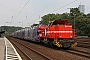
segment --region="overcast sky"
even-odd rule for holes
[[[8,26],[10,25],[11,27],[11,25],[16,26],[23,26],[23,27],[32,25],[33,23],[37,23],[41,20],[40,16],[41,17],[47,14],[54,13],[59,13],[61,14],[65,12],[69,12],[69,9],[66,8],[74,8],[79,6],[77,5],[81,5],[79,4],[85,5],[85,13],[87,13],[85,14],[90,13],[90,0],[0,0],[0,26],[5,26],[3,25]]]

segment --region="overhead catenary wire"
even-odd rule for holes
[[[48,8],[50,6],[54,3],[56,3],[54,2],[58,0],[53,0],[52,2],[45,7],[40,10],[32,15],[35,15],[40,12],[43,11],[44,11],[44,9]],[[38,18],[34,20],[40,19],[40,15],[39,14],[39,18]],[[26,18],[27,20],[27,15]]]
[[[14,21],[19,15],[23,10],[29,2],[31,0],[28,0],[21,10],[19,12],[15,18],[13,19],[11,23],[14,22]]]
[[[20,6],[23,0],[21,0],[20,4],[19,5],[14,15],[15,16],[19,8],[20,8]],[[13,19],[13,18],[11,19],[10,24],[10,25]],[[12,16],[12,17],[14,17]]]
[[[42,11],[43,11],[54,3],[56,3],[54,2],[58,0],[55,0],[53,1],[45,7],[38,11],[37,13],[41,12]],[[35,12],[35,14],[36,14],[36,13]]]
[[[52,13],[56,11],[65,7],[77,1],[78,0],[75,0],[71,2],[55,10],[49,13]]]
[[[0,5],[1,6],[11,10],[11,11],[14,10],[16,11],[14,15],[12,15],[11,17],[11,21],[8,23],[11,25],[13,21],[15,20],[22,11],[26,5],[27,5],[30,0],[27,1],[22,9],[19,11],[17,10],[19,10],[21,4],[23,0],[21,0],[21,1],[17,9],[15,9],[5,6],[1,4]],[[14,17],[15,16],[17,12],[18,11],[19,12],[17,16],[15,18],[14,20]]]
[[[71,2],[55,10],[49,13],[52,13],[56,11],[69,5],[77,1],[78,0],[75,0]],[[49,5],[47,7],[51,5],[49,3]],[[52,4],[54,1],[51,3]],[[39,19],[38,17],[37,19]],[[42,10],[43,10],[43,9],[42,8]],[[35,18],[35,20],[36,20],[36,19]]]

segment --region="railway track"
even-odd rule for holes
[[[15,42],[12,42],[14,45],[16,47],[24,54],[27,60],[32,60],[31,57],[30,57],[22,50],[15,44],[13,43]]]
[[[46,47],[46,48],[42,49],[41,45],[37,46],[38,44],[34,44],[34,45],[36,45],[38,48],[35,48],[35,46],[33,46],[33,42],[31,46],[31,43],[27,42],[27,41],[23,41],[19,39],[11,38],[10,36],[9,39],[11,41],[15,40],[16,42],[17,43],[18,41],[21,42],[21,43],[19,43],[20,45],[22,45],[22,46],[25,45],[26,46],[26,45],[32,47],[33,49],[32,50],[34,50],[35,49],[36,51],[38,51],[42,53],[43,52],[45,56],[46,55],[46,57],[48,56],[48,57],[50,57],[49,59],[43,59],[43,60],[51,60],[52,57],[52,60],[58,60],[59,59],[65,60],[65,59],[72,60],[73,58],[74,60],[89,60],[90,59],[90,52],[89,51],[90,51],[90,49],[87,48],[82,48],[82,47],[75,47],[67,50],[66,49],[62,49],[62,48],[56,50],[56,49],[53,49],[49,47]],[[68,56],[71,55],[70,57],[67,57],[67,54]],[[44,51],[47,51],[44,53]],[[33,55],[33,56],[36,56],[36,55]],[[74,57],[77,56],[77,58]],[[62,57],[65,57],[65,58],[62,58]],[[25,44],[24,42],[26,42]],[[42,51],[43,49],[44,51]],[[43,54],[41,54],[42,56]],[[25,58],[24,60],[26,60]],[[15,44],[18,45],[18,44]],[[23,47],[22,48],[24,49]],[[25,53],[28,54],[28,53]],[[33,59],[36,60],[36,59]],[[21,43],[23,43],[21,44]],[[22,49],[20,48],[22,50]],[[50,52],[52,52],[50,53]],[[63,55],[63,54],[65,54]],[[71,56],[73,56],[71,57]],[[39,60],[41,59],[41,58]],[[15,42],[14,42],[15,43]],[[44,46],[43,46],[44,47]],[[34,47],[34,48],[33,47]],[[28,48],[27,48],[28,49]],[[49,48],[49,49],[48,48]],[[30,49],[29,49],[30,50]],[[42,52],[41,51],[42,51]],[[30,53],[29,54],[30,54]],[[30,57],[31,58],[31,57]],[[75,59],[74,58],[75,58]]]
[[[64,51],[69,53],[77,55],[83,57],[90,59],[90,52],[89,51],[85,52],[86,51],[82,51],[79,49],[78,51],[77,46],[75,49],[65,50]]]
[[[52,59],[39,52],[35,50],[30,47],[26,46],[26,45],[21,43],[17,41],[12,41],[10,40],[22,53],[26,56],[28,60],[40,60],[38,59],[47,60],[52,60]],[[32,56],[27,53],[22,49],[18,46],[23,46],[23,48],[28,49],[29,54],[31,51],[32,55]],[[17,43],[19,44],[15,44],[15,42]]]
[[[64,50],[67,52],[80,56],[87,58],[89,58],[90,60],[90,38],[82,38],[84,39],[81,38],[77,40],[78,45],[76,45],[78,46],[74,48],[69,50]],[[83,51],[83,49],[84,49],[84,50]]]
[[[86,48],[90,49],[90,45],[86,44],[80,44],[76,46]]]
[[[84,39],[80,38],[77,40],[78,46],[77,44],[78,47],[89,48],[90,50],[90,38],[82,38]]]

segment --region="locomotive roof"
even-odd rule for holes
[[[60,24],[68,24],[68,20],[56,20],[52,21],[49,25],[53,25]]]
[[[68,23],[68,20],[55,20],[52,22],[63,22]]]

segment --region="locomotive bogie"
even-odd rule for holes
[[[56,45],[59,47],[66,47],[64,48],[75,47],[77,45],[76,42],[77,41],[73,39],[69,39],[67,38],[65,39],[57,39],[56,41]]]

